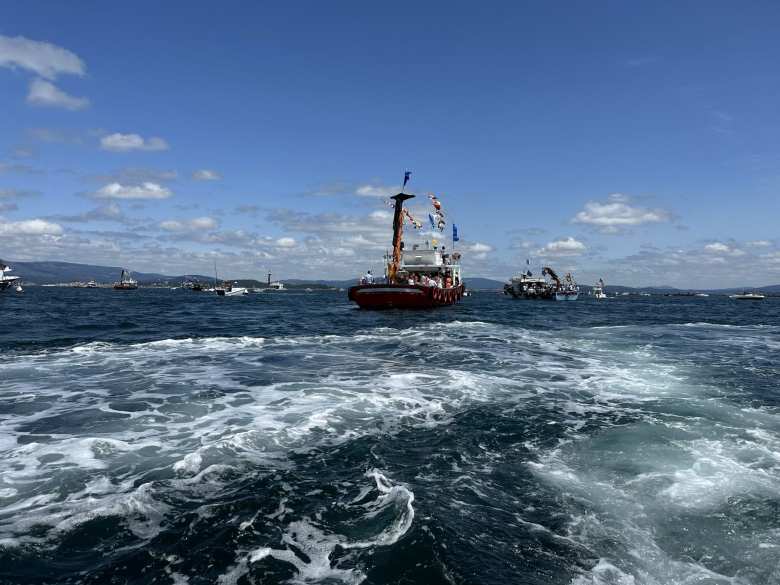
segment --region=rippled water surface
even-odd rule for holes
[[[0,582],[40,584],[456,583],[762,585],[780,582],[780,298],[746,304],[723,298],[640,298],[553,304],[517,301],[481,292],[457,306],[430,312],[364,312],[352,308],[342,293],[281,293],[221,298],[183,291],[30,288],[22,295],[0,294]]]

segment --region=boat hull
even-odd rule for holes
[[[132,284],[114,284],[113,287],[114,290],[134,290],[138,289],[138,285]]]
[[[556,301],[574,301],[578,300],[579,293],[556,293],[554,297]]]
[[[465,287],[461,284],[457,286],[444,289],[419,285],[383,284],[366,284],[351,287],[348,292],[349,300],[355,302],[360,308],[376,310],[389,309],[428,309],[456,304],[464,295]]]

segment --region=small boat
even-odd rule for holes
[[[12,276],[5,274],[13,269],[0,260],[0,291],[13,287],[17,289],[21,288],[20,283],[20,276]],[[19,290],[17,290],[17,292],[22,292]]]
[[[382,282],[375,282],[369,271],[359,284],[348,289],[348,299],[354,302],[362,309],[427,309],[456,304],[463,296],[465,287],[461,278],[460,253],[446,254],[444,249],[426,242],[426,247],[422,248],[418,245],[413,245],[411,250],[405,250],[402,240],[404,217],[411,217],[404,213],[403,205],[405,201],[416,196],[404,193],[402,188],[401,192],[391,198],[394,205],[392,255],[385,255],[385,276]],[[440,204],[436,198],[431,196],[435,209],[439,209]],[[404,180],[404,187],[408,179],[408,173]],[[441,218],[441,230],[444,224]]]
[[[262,292],[267,292],[286,291],[285,284],[280,281],[271,281],[272,272],[267,274],[267,281],[266,288],[262,289],[261,288]]]
[[[729,299],[730,298],[737,300],[748,300],[757,301],[765,299],[765,295],[755,292],[749,292],[745,291],[745,292],[737,294],[730,295]]]
[[[219,287],[215,287],[215,291],[218,296],[233,296],[248,295],[249,291],[246,287],[242,287],[236,286],[238,283],[223,282],[222,286]]]
[[[579,294],[579,287],[572,277],[571,273],[567,273],[562,281],[558,280],[556,276],[552,273],[557,284],[557,289],[555,293],[555,301],[574,301],[578,300]]]
[[[598,300],[606,299],[608,298],[604,290],[605,284],[603,279],[599,279],[598,283],[593,287],[591,293],[594,298]]]
[[[694,296],[702,298],[709,297],[710,295],[706,293],[701,293],[695,293]]]
[[[98,288],[98,285],[96,281],[92,280],[91,280],[86,283],[85,288]]]
[[[138,289],[138,284],[136,280],[132,278],[131,274],[127,269],[122,269],[120,281],[114,283],[113,288],[116,290],[133,290]]]

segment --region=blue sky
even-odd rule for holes
[[[757,285],[780,282],[780,237],[777,226],[780,180],[780,4],[758,1],[742,7],[723,2],[438,3],[295,2],[274,4],[193,2],[71,3],[3,2],[0,15],[0,257],[18,260],[60,260],[125,265],[135,270],[208,274],[215,258],[227,275],[260,277],[268,268],[281,277],[349,278],[372,266],[377,271],[390,238],[386,199],[410,168],[417,215],[427,215],[425,192],[436,192],[460,230],[467,274],[507,278],[526,261],[574,270],[579,280],[638,285],[667,284],[689,287]]]

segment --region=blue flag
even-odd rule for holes
[[[434,218],[432,214],[430,213],[429,212],[428,216],[430,224],[432,229],[436,229],[436,223]]]
[[[404,174],[404,177],[402,190],[403,190],[410,179],[411,173],[410,171],[406,171]]]
[[[456,224],[453,224],[452,229],[452,237],[453,243],[459,241],[458,230]]]

